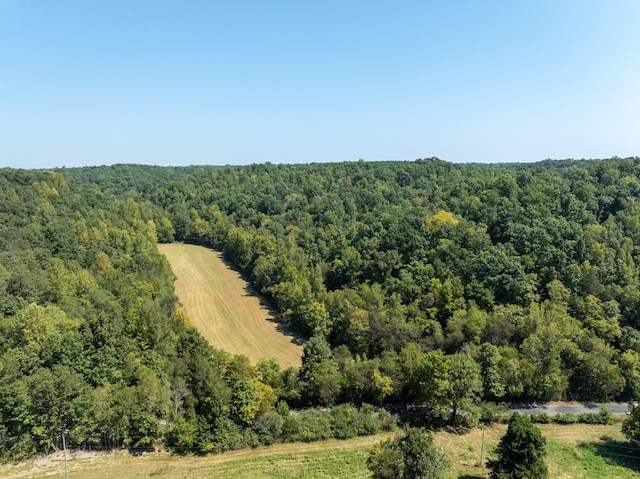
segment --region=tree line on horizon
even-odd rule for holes
[[[432,422],[469,426],[480,417],[479,401],[637,400],[640,384],[640,298],[638,261],[640,240],[640,158],[564,162],[525,165],[459,165],[435,159],[401,162],[167,168],[136,165],[33,171],[0,168],[0,450],[14,458],[58,447],[63,431],[74,444],[96,447],[148,447],[161,440],[174,449],[207,452],[280,441],[351,436],[388,428],[391,420],[373,415],[369,406],[293,413],[289,409],[342,404],[420,404]],[[270,300],[289,326],[308,338],[301,368],[284,370],[268,357],[253,366],[246,358],[212,348],[189,323],[174,294],[172,270],[155,245],[176,240],[201,244],[220,250]]]

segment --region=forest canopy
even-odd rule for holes
[[[287,409],[315,405],[416,403],[446,421],[463,421],[480,401],[637,400],[640,386],[640,275],[640,158],[496,165],[452,164],[435,158],[406,162],[364,162],[293,165],[258,164],[234,167],[156,167],[137,165],[61,169],[54,171],[0,170],[0,428],[3,450],[16,454],[56,447],[61,431],[72,431],[75,442],[106,446],[148,446],[161,439],[176,448],[206,451],[305,436]],[[256,365],[210,347],[190,325],[174,294],[172,270],[156,248],[156,242],[194,242],[220,250],[267,297],[290,326],[309,339],[300,370],[283,370],[268,358]],[[330,418],[313,417],[318,436]]]

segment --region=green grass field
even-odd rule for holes
[[[174,479],[219,478],[247,478],[257,479],[278,478],[331,478],[357,479],[370,477],[364,465],[371,445],[391,435],[387,434],[344,441],[335,440],[306,444],[283,444],[202,457],[176,456],[161,452],[135,457],[125,453],[89,455],[81,454],[69,460],[69,477],[89,479],[138,478]],[[640,479],[640,461],[631,458],[639,457],[640,451],[629,449],[620,432],[620,423],[608,426],[590,425],[538,425],[548,441],[549,454],[547,460],[551,479]],[[451,478],[478,479],[487,478],[488,470],[479,466],[483,432],[477,428],[464,436],[442,432],[436,433],[436,439],[453,462]],[[64,478],[64,463],[61,453],[55,456],[13,466],[3,466],[0,470],[0,478]],[[506,425],[497,425],[485,431],[485,460],[506,430]]]
[[[200,246],[184,244],[160,244],[159,249],[168,259],[177,278],[175,285],[176,292],[190,319],[212,346],[225,350],[233,354],[246,354],[254,363],[261,358],[274,358],[283,368],[300,365],[302,349],[294,335],[284,334],[272,311],[262,304],[259,297],[251,293],[250,287],[240,274],[225,263],[220,253]]]

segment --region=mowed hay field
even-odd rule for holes
[[[70,478],[92,479],[137,478],[175,479],[182,478],[274,479],[305,478],[365,479],[371,477],[365,463],[371,447],[376,443],[394,435],[387,433],[381,435],[357,438],[344,441],[332,440],[314,443],[281,444],[199,457],[174,455],[164,452],[145,454],[138,457],[123,452],[108,454],[72,453],[68,465]],[[608,426],[575,424],[567,426],[539,425],[543,435],[547,438],[549,477],[555,479],[640,479],[640,462],[631,458],[637,451],[625,443],[618,424]],[[482,431],[478,428],[467,434],[435,433],[435,440],[443,449],[452,463],[451,478],[483,479],[488,477],[488,469],[479,465],[482,448]],[[65,478],[63,454],[56,455],[15,465],[0,466],[0,478]],[[486,429],[485,437],[484,460],[493,456],[492,452],[506,429],[506,425],[499,424]]]
[[[194,325],[203,335],[212,346],[234,354],[245,354],[254,363],[261,358],[273,358],[284,368],[291,366],[298,367],[301,361],[302,348],[295,336],[282,333],[273,313],[261,303],[259,297],[250,293],[249,285],[238,272],[229,267],[222,258],[222,254],[201,246],[186,244],[159,244],[159,249],[168,259],[177,278],[175,285],[177,295]]]

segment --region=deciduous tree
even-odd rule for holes
[[[408,428],[404,433],[374,446],[367,460],[367,467],[372,473],[374,479],[443,479],[449,476],[450,462],[440,448],[435,445],[432,434],[416,428]]]

